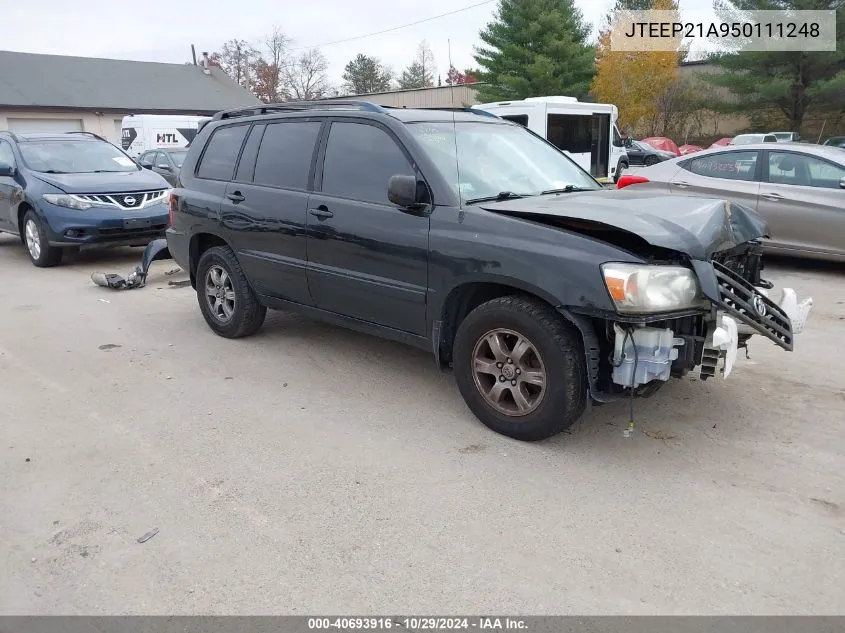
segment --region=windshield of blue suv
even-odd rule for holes
[[[552,191],[601,189],[601,185],[564,154],[520,126],[474,122],[427,122],[409,123],[407,127],[439,169],[441,173],[460,195],[461,200],[467,202],[509,194],[515,196],[530,196]]]
[[[19,149],[26,165],[34,171],[48,173],[96,173],[137,171],[140,167],[130,158],[108,142],[84,140],[38,140],[19,143]]]

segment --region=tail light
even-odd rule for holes
[[[172,191],[169,195],[169,226],[173,226],[174,222],[174,215],[176,210],[177,200],[175,195]]]
[[[621,189],[626,187],[630,185],[642,183],[648,183],[649,179],[645,176],[630,174],[623,174],[619,179],[617,183],[617,189]]]

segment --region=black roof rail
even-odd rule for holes
[[[354,107],[360,110],[375,112],[385,112],[383,107],[370,102],[355,100],[325,100],[323,101],[305,101],[264,104],[256,106],[226,110],[215,113],[211,119],[219,120],[245,116],[253,116],[286,111],[301,111],[313,109],[328,109],[339,106],[348,109]]]
[[[16,142],[20,141],[19,140],[18,136],[13,132],[10,130],[0,130],[0,133],[6,133],[10,135],[12,139]]]
[[[424,107],[412,108],[411,109],[446,111],[463,112],[500,119],[500,117],[490,112],[470,107],[442,106],[422,106]],[[407,106],[383,106],[384,108],[393,109],[408,109]]]
[[[86,131],[69,131],[64,134],[76,134],[89,135],[100,140],[106,142],[110,142],[104,138],[92,132]]]

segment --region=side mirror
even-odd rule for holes
[[[15,175],[16,171],[15,167],[11,165],[4,163],[0,162],[0,176],[11,177]]]
[[[424,206],[423,197],[416,177],[409,175],[395,175],[390,178],[388,185],[388,198],[391,203],[406,209],[416,209]]]
[[[633,146],[632,139],[628,138],[625,138],[623,142],[624,146],[629,148]]]
[[[156,166],[159,170],[160,169],[167,171],[172,171],[172,167],[169,165],[158,165]]]

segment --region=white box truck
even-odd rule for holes
[[[515,101],[505,101],[476,105],[472,107],[490,112],[504,119],[518,123],[546,139],[570,155],[572,159],[601,182],[616,181],[621,173],[630,164],[617,126],[618,110],[616,105],[581,102],[576,98],[568,96],[544,96]]]
[[[122,122],[122,131],[121,144],[124,151],[135,159],[143,152],[153,149],[170,149],[187,147],[196,135],[200,123],[211,118],[206,116],[150,115],[127,115]]]

